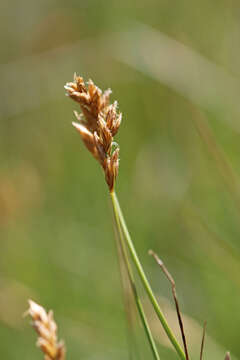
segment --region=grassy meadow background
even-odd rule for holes
[[[92,78],[101,89],[111,87],[123,114],[123,122],[117,137],[121,151],[120,173],[117,183],[117,192],[142,263],[170,323],[178,332],[169,284],[147,252],[151,247],[159,254],[176,280],[178,293],[193,358],[199,358],[202,324],[207,319],[206,359],[222,360],[226,350],[230,350],[235,360],[240,357],[239,335],[240,329],[240,66],[240,1],[204,0],[200,2],[187,0],[177,1],[153,0],[131,1],[15,0],[1,2],[0,61],[0,310],[0,354],[3,359],[42,359],[42,355],[35,347],[36,336],[22,315],[27,308],[27,299],[31,298],[54,311],[60,335],[66,342],[68,359],[101,360],[118,360],[128,358],[128,344],[109,198],[100,167],[83,146],[80,138],[71,125],[77,105],[64,96],[64,84],[71,80],[75,71],[87,79]],[[162,359],[177,359],[143,294],[145,304]],[[146,359],[152,356],[136,317],[135,328],[138,351],[134,359]]]

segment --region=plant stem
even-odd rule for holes
[[[151,302],[160,321],[168,337],[175,349],[179,356],[182,360],[186,360],[185,355],[182,349],[174,335],[167,322],[158,303],[149,283],[141,264],[130,236],[128,229],[121,210],[116,193],[114,191],[110,193],[114,208],[116,209],[121,226],[123,232],[126,240],[127,245],[133,261],[135,265],[140,278],[145,289]]]
[[[114,201],[112,202],[115,219],[115,223],[117,231],[116,232],[118,236],[119,243],[121,252],[123,257],[129,279],[129,280],[134,297],[139,314],[147,337],[155,360],[160,360],[156,345],[151,332],[140,298],[138,294],[137,289],[135,283],[134,276],[132,271],[130,262],[129,262],[127,250],[123,235],[121,226],[119,216],[116,205]]]
[[[115,235],[119,266],[121,280],[123,293],[123,299],[126,316],[127,322],[127,328],[128,330],[127,339],[129,350],[129,360],[134,360],[135,356],[140,359],[138,352],[138,350],[134,332],[133,319],[132,312],[133,310],[131,305],[133,300],[132,295],[134,294],[130,294],[131,286],[128,274],[123,256],[123,252],[121,246],[115,215],[113,212],[114,231]]]

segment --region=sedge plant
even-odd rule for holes
[[[73,122],[73,125],[79,133],[86,147],[100,164],[103,170],[108,187],[113,209],[118,237],[120,246],[126,267],[129,279],[138,311],[151,347],[155,360],[159,359],[159,355],[146,317],[143,308],[135,283],[131,263],[129,259],[129,254],[145,290],[162,325],[166,334],[174,347],[181,360],[186,360],[186,355],[172,331],[159,305],[144,271],[136,251],[125,221],[118,199],[115,189],[115,185],[119,167],[119,148],[115,142],[114,137],[118,132],[122,119],[122,115],[118,110],[118,105],[116,101],[112,104],[110,102],[111,89],[102,92],[90,79],[86,85],[82,77],[74,75],[74,81],[66,84],[65,87],[68,96],[80,105],[81,114],[74,112],[77,122]]]
[[[159,354],[139,293],[136,283],[133,266],[153,307],[166,335],[172,344],[180,360],[190,360],[182,318],[177,297],[175,282],[173,278],[163,263],[156,254],[151,249],[149,252],[153,257],[171,284],[173,297],[183,344],[183,349],[178,341],[162,311],[145,273],[131,237],[119,203],[115,188],[116,180],[118,175],[119,163],[119,148],[114,138],[118,131],[122,120],[122,115],[118,110],[118,104],[116,101],[111,104],[110,99],[111,90],[109,89],[104,92],[94,84],[91,79],[86,84],[82,77],[75,74],[74,80],[65,85],[66,95],[75,101],[80,107],[81,113],[74,111],[75,116],[77,121],[72,123],[75,128],[80,135],[85,146],[99,163],[103,170],[108,188],[113,210],[114,218],[114,225],[116,236],[120,267],[124,288],[125,286],[126,277],[130,289],[153,356],[154,360],[160,360]],[[45,354],[45,360],[65,360],[65,347],[62,341],[59,342],[57,336],[57,326],[53,318],[53,314],[51,311],[47,313],[44,308],[30,300],[28,313],[32,318],[32,324],[38,334],[38,339],[37,344]],[[205,322],[203,329],[203,333],[200,351],[200,360],[203,360],[203,354],[206,326]],[[230,360],[230,355],[228,351],[225,356],[225,360]]]

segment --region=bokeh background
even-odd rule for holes
[[[240,73],[239,69],[240,9],[239,1],[214,0],[190,1],[143,0],[139,1],[64,0],[14,1],[0,3],[0,57],[0,345],[0,354],[3,359],[42,359],[42,355],[35,347],[36,336],[22,315],[27,308],[27,299],[31,298],[54,311],[59,327],[60,337],[65,339],[68,359],[120,359],[128,357],[128,344],[109,198],[101,170],[85,149],[71,125],[77,105],[65,97],[63,86],[77,72],[87,79],[91,78],[103,89],[111,87],[123,114],[123,122],[117,139],[121,148],[120,172],[117,184],[117,192],[138,252],[162,307],[173,328],[178,331],[169,285],[152,259],[147,254],[149,248],[153,248],[163,260],[175,278],[192,356],[198,359],[203,321],[207,319],[206,359],[223,359],[228,348],[235,359],[240,357],[239,337],[240,323],[240,192],[239,183],[240,161]],[[146,309],[163,359],[177,359],[142,293]],[[151,354],[136,317],[135,328],[137,348],[135,359],[150,358]]]

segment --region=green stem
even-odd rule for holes
[[[127,271],[123,257],[123,253],[119,237],[119,233],[116,221],[115,215],[113,212],[113,218],[117,249],[120,274],[123,292],[123,299],[127,321],[127,328],[128,330],[127,339],[129,350],[129,360],[133,360],[137,353],[137,358],[139,358],[138,350],[134,332],[132,312],[131,306],[132,298],[130,300],[129,291],[131,291],[131,286]]]
[[[138,295],[137,289],[135,283],[134,276],[132,271],[130,262],[129,262],[127,250],[124,239],[120,222],[119,215],[117,209],[116,204],[113,200],[112,205],[113,203],[113,209],[115,217],[115,223],[116,225],[118,238],[121,251],[126,267],[131,287],[134,297],[139,314],[147,337],[154,357],[156,360],[160,360],[156,345],[153,338],[143,307],[140,299]]]
[[[114,208],[116,208],[123,232],[124,233],[127,245],[133,261],[135,265],[140,278],[145,289],[151,302],[160,321],[168,337],[175,349],[179,356],[182,360],[186,360],[185,355],[182,349],[174,335],[167,322],[158,303],[149,283],[141,264],[137,254],[129,233],[120,207],[116,193],[114,191],[110,193]]]

